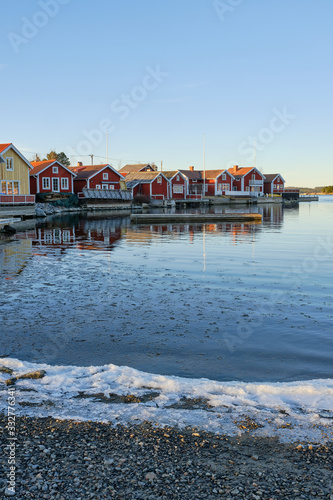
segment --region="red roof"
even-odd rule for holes
[[[227,170],[235,177],[242,177],[251,171],[255,167],[238,167],[236,170],[235,167],[233,167]]]
[[[48,160],[36,162],[31,162],[32,167],[34,168],[30,171],[30,175],[35,176],[33,175],[37,175],[44,170],[50,166],[54,164],[56,164],[65,169],[71,172],[71,173],[71,174],[75,176],[75,172],[72,172],[68,168],[64,166],[56,160],[52,159],[54,160]]]
[[[11,146],[12,143],[8,143],[4,144],[0,144],[0,153],[1,153],[5,150],[10,146]]]

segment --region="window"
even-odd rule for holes
[[[255,180],[256,178],[255,174],[252,174],[252,180]]]
[[[59,178],[55,177],[56,178],[52,178],[52,191],[55,192],[59,192]]]
[[[95,189],[101,189],[101,185],[97,185],[96,184]]]
[[[45,189],[50,189],[50,178],[42,178],[42,187],[45,191]]]
[[[180,176],[178,174],[176,177],[176,181],[179,181],[180,180]]]
[[[273,184],[273,188],[276,189],[276,184]]]
[[[108,180],[108,173],[106,172],[107,173],[103,173],[103,180]]]
[[[226,174],[222,174],[222,180],[226,180]]]
[[[70,189],[69,188],[69,185],[68,178],[61,178],[61,189],[66,190]]]
[[[19,181],[13,181],[13,194],[16,195],[20,194],[19,185]]]
[[[178,194],[182,194],[183,192],[183,185],[173,185],[173,193]]]
[[[208,184],[205,184],[205,192],[208,192],[208,186],[209,188]]]
[[[246,191],[249,191],[249,186],[246,186]]]
[[[58,166],[53,166],[52,168],[52,172],[53,174],[57,174],[58,172]]]
[[[1,184],[1,191],[3,194],[7,194],[14,195],[20,194],[19,181],[2,181]]]
[[[102,184],[102,189],[107,190],[108,188],[108,184]]]
[[[114,190],[115,186],[114,188],[114,185],[110,184],[109,186],[109,190]]]
[[[162,182],[162,178],[160,175],[157,179],[157,183],[161,184]]]
[[[6,170],[9,171],[13,171],[14,169],[14,159],[11,157],[7,157],[6,160]]]
[[[228,191],[230,189],[230,185],[225,183],[223,184],[222,185],[222,190],[224,191]]]
[[[1,192],[4,194],[6,194],[6,181],[2,181],[1,186]]]

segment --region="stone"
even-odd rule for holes
[[[153,472],[149,472],[145,475],[145,479],[151,481],[153,481],[157,479],[157,475]]]
[[[36,217],[46,217],[46,213],[41,208],[37,207],[36,206],[35,213]]]

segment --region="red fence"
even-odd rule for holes
[[[35,195],[14,195],[0,194],[0,204],[10,205],[25,204],[34,204],[35,202]]]

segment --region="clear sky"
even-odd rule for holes
[[[107,162],[106,130],[108,130],[108,159],[116,168],[130,162],[162,162],[165,170],[184,169],[193,164],[197,170],[203,168],[203,146],[205,134],[206,169],[226,168],[234,164],[259,167],[264,173],[281,173],[289,185],[312,186],[333,184],[332,126],[333,82],[333,4],[331,0],[16,0],[1,2],[0,69],[2,94],[0,142],[13,142],[29,160],[34,152],[44,156],[49,150],[64,151],[75,165],[78,160],[90,165],[90,154],[95,154],[94,163]]]

